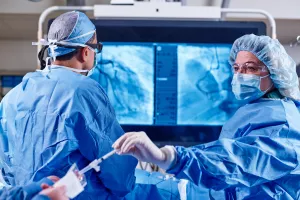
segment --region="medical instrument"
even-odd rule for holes
[[[79,174],[83,174],[92,169],[96,169],[94,170],[98,172],[100,171],[100,166],[98,166],[101,162],[105,160],[116,153],[116,150],[113,150],[102,157],[98,159],[96,159],[93,161],[87,166],[81,170],[80,169]]]

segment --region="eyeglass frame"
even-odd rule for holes
[[[60,43],[55,44],[60,47],[68,48],[79,49],[86,47],[89,47],[92,51],[96,52],[96,48],[97,49],[97,53],[101,53],[103,48],[103,44],[100,42],[99,42],[95,44],[90,43],[82,44],[77,44],[75,43],[74,45],[70,44],[66,44],[62,42]]]
[[[261,64],[251,61],[247,61],[249,62],[246,62],[242,64],[235,63],[230,67],[232,67],[232,71],[235,73],[239,73],[254,74],[261,74],[263,72],[269,72],[266,66],[262,63]],[[254,67],[257,68],[257,72],[248,72],[248,67],[247,65],[250,64],[254,64],[253,68]],[[235,66],[239,68],[239,70],[237,71],[235,71]],[[245,72],[238,72],[244,69],[246,69]]]
[[[84,44],[86,45],[94,49],[94,50],[97,49],[97,53],[101,53],[103,48],[103,44],[100,42],[99,42],[95,44],[89,43]]]

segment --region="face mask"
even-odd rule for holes
[[[96,49],[93,51],[95,52],[94,61],[93,68],[90,70],[89,71],[87,75],[87,76],[91,76],[94,72],[97,65],[97,60],[98,50]]]
[[[263,96],[273,85],[273,84],[266,90],[265,91],[261,91],[260,89],[261,79],[264,78],[268,77],[270,75],[268,75],[261,77],[256,75],[248,74],[243,74],[237,73],[239,74],[234,74],[234,76],[232,82],[232,90],[235,95],[236,99],[241,100],[243,100],[247,102],[250,102],[259,98]]]
[[[95,68],[97,65],[97,57],[98,53],[99,53],[97,49],[95,49],[95,53],[94,60],[93,68]]]
[[[90,70],[89,71],[87,75],[88,76],[92,76],[95,70],[96,66],[95,66]]]

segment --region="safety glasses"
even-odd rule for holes
[[[104,45],[100,42],[99,42],[95,44],[90,43],[82,44],[76,43],[62,42],[58,42],[57,41],[56,46],[67,48],[74,48],[78,49],[86,47],[90,48],[93,51],[99,53],[101,53],[103,46]]]
[[[268,72],[267,67],[260,63],[251,62],[247,62],[243,64],[240,64],[234,63],[232,67],[233,72],[236,73],[240,73],[255,74],[259,74],[263,72]]]
[[[101,53],[103,46],[104,45],[100,42],[99,42],[95,44],[87,43],[86,44],[86,45],[94,49],[94,50],[97,49],[97,53]]]

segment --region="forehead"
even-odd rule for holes
[[[259,63],[260,61],[253,53],[246,51],[241,51],[239,52],[238,52],[235,62],[238,63],[252,62]]]

